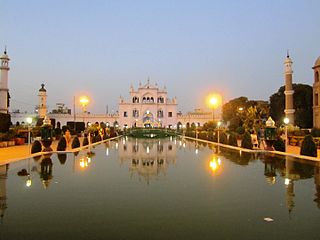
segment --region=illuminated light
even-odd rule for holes
[[[220,167],[221,165],[221,159],[219,158],[217,159],[214,155],[209,163],[209,166],[212,172],[216,172]]]
[[[179,142],[179,146],[182,146],[182,142],[180,140]]]
[[[126,142],[124,138],[122,142],[124,145]]]
[[[175,146],[177,143],[176,138],[174,141]]]
[[[31,117],[27,117],[26,120],[26,122],[30,125],[32,122],[32,118]]]
[[[146,152],[149,153],[150,151],[149,146],[147,146],[147,148]]]
[[[286,123],[286,125],[289,124],[290,121],[289,118],[285,117],[283,121],[285,125]]]
[[[287,178],[285,178],[285,185],[289,186],[288,185],[290,184],[291,180]]]
[[[84,159],[81,159],[80,162],[80,167],[83,168],[85,167],[85,164]]]
[[[217,126],[220,127],[221,125],[221,121],[218,121]]]
[[[90,157],[86,158],[88,159],[88,163],[91,163],[91,158]]]
[[[196,148],[195,153],[196,154],[198,154],[199,151],[198,148]]]
[[[32,185],[32,181],[29,177],[26,182],[26,187],[30,187]]]
[[[221,106],[222,100],[222,98],[220,94],[215,93],[213,94],[212,94],[207,97],[207,101],[206,101],[211,108],[217,108],[220,104]]]
[[[210,167],[213,172],[215,172],[218,168],[217,161],[216,163],[215,159],[212,159],[209,164]]]
[[[81,105],[84,107],[87,105],[88,105],[89,101],[89,98],[85,96],[80,97],[80,101],[79,99]]]
[[[245,109],[243,107],[239,107],[238,109],[239,111],[243,111]]]
[[[186,147],[186,143],[183,143],[183,147],[185,148]]]
[[[106,156],[109,156],[109,148],[107,148],[106,151]]]
[[[117,141],[115,145],[116,149],[118,149],[118,145]]]

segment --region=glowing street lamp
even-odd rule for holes
[[[208,98],[208,102],[209,106],[212,108],[212,119],[214,122],[214,111],[221,103],[221,95],[219,94],[213,94],[209,96]]]
[[[287,130],[289,122],[290,121],[289,118],[285,117],[283,121],[285,125],[285,150],[287,153],[288,143],[288,137]]]
[[[87,112],[86,107],[89,103],[89,98],[86,96],[82,96],[79,101],[82,107],[83,113],[84,114]],[[83,122],[85,122],[85,115],[83,115]]]

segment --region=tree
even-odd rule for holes
[[[222,112],[222,117],[225,122],[229,122],[229,129],[235,131],[239,127],[243,127],[247,130],[258,127],[261,123],[266,120],[269,114],[269,104],[265,101],[261,101],[249,100],[245,97],[240,97],[234,99],[223,105]]]
[[[302,128],[312,128],[313,122],[313,109],[312,111],[313,103],[313,98],[312,100],[313,91],[312,87],[308,85],[304,84],[293,84],[293,88],[294,92],[293,98],[295,113],[295,125],[296,125]],[[281,125],[284,116],[285,102],[285,96],[284,94],[285,86],[281,86],[277,92],[270,96],[270,114],[273,119],[277,125]]]
[[[242,140],[241,145],[242,148],[252,149],[253,147],[251,136],[249,132],[245,132],[245,133]]]

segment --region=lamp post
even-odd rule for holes
[[[288,145],[288,138],[287,129],[289,122],[290,121],[288,117],[285,117],[283,121],[285,125],[285,150],[287,153]]]
[[[212,121],[214,121],[214,111],[218,104],[218,98],[216,96],[212,96],[209,101],[209,102],[212,107]]]
[[[79,98],[81,99],[79,100],[82,107],[83,115],[83,122],[85,122],[85,117],[86,111],[87,113],[86,107],[89,103],[89,98],[87,96],[83,96]]]
[[[220,142],[220,137],[219,132],[221,124],[221,121],[218,121],[217,124],[217,131],[218,129],[217,139],[218,145]]]
[[[31,153],[30,149],[31,139],[31,128],[32,118],[30,117],[29,116],[26,120],[26,121],[28,125],[28,146],[29,154]]]

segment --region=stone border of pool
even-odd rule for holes
[[[53,154],[56,153],[60,154],[67,153],[72,153],[77,152],[90,147],[98,145],[105,142],[117,139],[123,137],[123,135],[121,135],[116,137],[115,137],[104,140],[95,143],[89,144],[91,145],[81,146],[81,147],[68,150],[64,151],[56,151],[44,152],[40,152],[28,155],[28,156],[21,157],[9,159],[2,162],[1,161],[1,165],[10,163],[15,162],[26,159],[40,156],[45,155]]]
[[[258,150],[254,150],[238,147],[220,143],[213,142],[206,140],[179,135],[180,137],[191,140],[202,142],[219,146],[231,149],[247,152],[254,153],[268,153],[281,155],[286,156],[288,156],[305,160],[315,161],[316,162],[320,162],[320,158],[313,157],[302,155],[290,153],[287,153],[278,151],[274,151],[262,150],[263,149]]]

